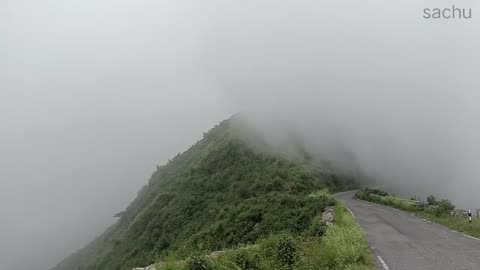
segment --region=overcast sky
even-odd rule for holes
[[[156,164],[161,164],[199,139],[204,131],[240,110],[268,134],[283,132],[286,126],[299,130],[312,148],[350,152],[361,169],[397,190],[414,191],[423,194],[427,189],[452,198],[464,205],[480,206],[480,200],[474,198],[479,187],[480,113],[479,71],[480,67],[480,23],[476,17],[479,6],[475,1],[455,1],[458,7],[473,9],[473,20],[435,21],[422,19],[424,7],[451,7],[450,1],[334,1],[234,1],[216,0],[198,1],[0,0],[0,269],[48,269],[64,257],[88,242],[114,221],[112,214],[124,209],[151,174]]]

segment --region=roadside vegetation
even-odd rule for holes
[[[389,194],[383,190],[370,188],[366,188],[356,192],[356,197],[363,200],[380,204],[386,205],[412,213],[418,216],[437,223],[444,225],[449,228],[476,237],[480,237],[480,219],[473,217],[472,222],[469,222],[465,210],[456,209],[455,205],[450,201],[446,199],[438,199],[434,196],[430,196],[424,201],[420,201],[412,199],[403,198]]]
[[[175,257],[164,258],[165,262],[156,263],[156,270],[220,270],[227,269],[250,270],[262,270],[283,269],[288,270],[292,269],[301,270],[325,270],[329,269],[336,270],[375,270],[369,247],[363,232],[346,208],[341,203],[335,203],[334,225],[328,227],[320,221],[320,216],[314,217],[317,222],[313,222],[309,228],[299,235],[286,232],[270,235],[257,241],[255,245],[240,246],[236,248],[214,253],[210,255],[192,255],[185,260],[175,261]]]

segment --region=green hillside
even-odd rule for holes
[[[334,205],[335,201],[328,196],[308,196],[314,191],[326,188],[332,191],[348,188],[351,183],[350,179],[333,174],[331,168],[317,166],[315,161],[300,146],[296,158],[288,158],[271,150],[261,136],[245,125],[237,116],[221,123],[204,135],[202,139],[185,152],[176,156],[165,165],[157,167],[147,185],[140,190],[136,198],[122,214],[117,223],[86,247],[67,258],[51,270],[75,270],[79,269],[98,270],[130,270],[134,267],[148,265],[157,261],[170,259],[181,260],[216,251],[256,244],[273,235],[286,235],[290,237],[303,237],[312,231],[315,221],[326,206]]]

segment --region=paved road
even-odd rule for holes
[[[438,224],[430,223],[405,212],[385,206],[373,204],[353,199],[354,192],[343,192],[335,196],[344,201],[348,207],[354,214],[359,224],[365,231],[379,269],[388,270],[480,270],[480,240],[467,237]]]

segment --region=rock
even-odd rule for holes
[[[151,265],[144,268],[140,267],[133,268],[135,269],[132,270],[156,270],[155,265]]]
[[[226,253],[224,252],[226,251],[216,251],[212,253],[208,256],[210,257],[213,258],[216,258]]]
[[[323,212],[322,215],[322,221],[325,222],[326,225],[329,226],[333,225],[334,217],[334,208],[332,207],[326,207]]]

